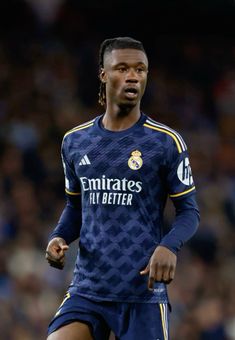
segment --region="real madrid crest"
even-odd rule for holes
[[[142,155],[140,151],[136,150],[131,153],[131,156],[128,161],[128,166],[133,170],[138,170],[142,167],[143,163],[143,161],[141,157],[141,155]]]

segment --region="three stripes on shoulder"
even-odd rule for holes
[[[175,142],[179,153],[181,153],[187,150],[187,147],[183,139],[179,133],[165,125],[154,121],[153,119],[148,118],[144,124],[145,127],[158,131],[165,133],[171,136]]]

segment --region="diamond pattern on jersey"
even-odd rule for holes
[[[152,130],[139,127],[129,134],[117,138],[100,134],[93,128],[76,132],[67,137],[68,151],[73,164],[76,175],[80,179],[82,191],[83,209],[83,222],[80,238],[80,249],[72,286],[78,293],[98,299],[144,302],[142,301],[167,301],[165,286],[161,284],[156,285],[158,293],[149,292],[147,288],[147,276],[142,276],[138,273],[145,268],[155,248],[162,238],[162,213],[167,193],[165,184],[163,180],[166,154],[164,144],[168,147],[171,142],[170,137]],[[134,150],[140,151],[143,164],[139,170],[132,170],[128,165],[128,161]],[[86,154],[90,162],[90,166],[78,166]]]

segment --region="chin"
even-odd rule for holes
[[[125,108],[129,109],[128,108],[130,109],[133,108],[137,105],[138,101],[134,100],[127,100],[123,101],[121,104],[120,102],[118,106],[123,109]]]
[[[129,113],[136,105],[134,105],[130,103],[127,103],[123,104],[123,103],[119,105],[120,110],[123,115],[125,115]]]

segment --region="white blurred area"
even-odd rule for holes
[[[36,14],[39,20],[44,24],[48,25],[53,24],[53,23],[56,18],[58,13],[61,6],[65,1],[66,0],[24,0],[26,3],[30,5],[33,10]]]

